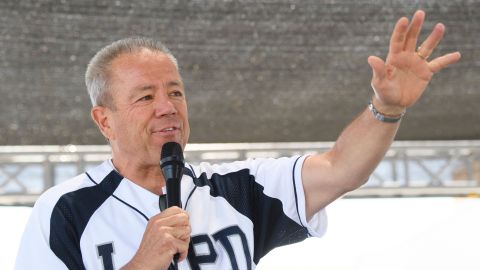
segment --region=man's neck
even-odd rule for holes
[[[147,165],[137,164],[133,162],[129,161],[124,161],[113,158],[112,161],[114,167],[120,174],[128,179],[134,183],[148,190],[153,193],[158,195],[163,194],[162,188],[165,184],[163,174],[159,165]]]

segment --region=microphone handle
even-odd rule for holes
[[[177,206],[181,208],[182,208],[181,198],[180,187],[180,179],[168,179],[166,180],[167,198],[167,207]]]
[[[177,206],[181,208],[182,208],[181,198],[180,185],[180,179],[168,179],[166,180],[167,198],[167,207]],[[170,265],[169,269],[178,269],[178,263],[179,255],[178,253],[174,255],[173,260],[173,264]]]

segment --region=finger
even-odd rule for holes
[[[174,210],[166,212],[168,211],[161,212],[160,214],[159,214],[152,217],[149,222],[153,225],[158,226],[171,226],[169,227],[178,226],[184,226],[189,225],[189,218],[188,213],[183,210],[178,211]]]
[[[443,37],[445,30],[445,26],[440,23],[436,25],[431,33],[427,38],[420,46],[417,51],[418,54],[422,56],[426,59],[431,55],[433,51],[437,46]]]
[[[442,69],[460,60],[461,56],[462,55],[458,52],[454,52],[454,53],[447,54],[436,58],[428,63],[428,65],[431,71],[435,73],[440,71]]]
[[[178,252],[177,252],[180,256],[178,261],[182,261],[187,258],[188,254],[189,242],[191,241],[187,240],[189,241],[183,241],[179,242],[178,247]]]
[[[390,41],[390,53],[398,53],[402,51],[403,49],[409,22],[408,18],[404,17],[401,17],[397,22],[394,28]]]
[[[407,32],[405,41],[404,50],[414,52],[416,48],[417,40],[423,24],[425,16],[425,14],[422,10],[418,10],[414,15],[411,22]]]
[[[368,62],[372,69],[373,75],[372,81],[373,80],[382,80],[385,76],[386,70],[384,61],[380,58],[375,56],[371,56],[368,58]]]
[[[177,206],[172,206],[162,211],[158,214],[156,216],[162,217],[166,218],[167,217],[176,215],[181,213],[185,213],[186,215],[186,211],[181,208]]]
[[[178,227],[178,231],[176,231],[175,235],[178,239],[185,240],[185,241],[189,239],[190,239],[191,231],[191,227],[189,226],[184,226],[179,228]]]
[[[169,261],[172,261],[175,255],[177,254],[181,255],[179,257],[179,261],[180,261],[186,258],[188,254],[189,241],[180,240],[180,239],[173,238],[168,241],[168,243],[163,243],[161,253],[166,255],[169,256]]]
[[[189,238],[191,233],[191,229],[190,226],[173,227],[169,227],[165,226],[164,227],[160,227],[158,230],[158,236],[161,237],[165,237],[168,235],[172,236],[177,239],[185,240]]]
[[[172,206],[170,207],[169,207],[162,211],[160,214],[167,215],[171,215],[184,211],[183,209],[177,206]]]

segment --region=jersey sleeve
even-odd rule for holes
[[[79,235],[75,230],[74,216],[71,211],[71,207],[64,203],[60,203],[64,195],[73,191],[78,190],[91,185],[82,174],[67,181],[51,188],[41,195],[36,202],[26,226],[20,243],[20,247],[17,256],[15,269],[85,269],[81,256],[80,249],[76,248],[73,253],[71,247],[78,247]],[[62,233],[70,237],[56,237]],[[68,254],[62,258],[58,254]],[[63,214],[64,218],[57,218]]]
[[[50,222],[51,210],[53,210],[40,199],[35,205],[33,209],[21,239],[19,250],[17,254],[15,265],[15,270],[40,269],[50,269],[54,270],[59,269],[67,269],[66,265],[51,251],[49,244]]]
[[[298,209],[295,209],[297,214],[298,214],[300,223],[308,229],[310,235],[316,237],[320,237],[324,235],[326,231],[328,222],[325,208],[314,214],[311,219],[307,222],[306,213],[306,202],[302,179],[301,174],[303,163],[305,160],[306,156],[301,156],[303,157],[298,158],[296,164],[292,170],[294,170],[293,175],[294,173],[293,179],[295,187],[294,191],[296,194],[296,205],[298,205]]]
[[[320,237],[325,233],[327,222],[326,213],[324,209],[320,210],[308,222],[306,216],[305,197],[301,175],[302,166],[306,156],[295,156],[297,157],[273,159],[263,159],[253,160],[250,166],[250,171],[259,187],[255,192],[255,217],[254,221],[255,239],[255,252],[264,253],[255,255],[262,256],[275,247],[293,243],[301,241],[310,236]]]

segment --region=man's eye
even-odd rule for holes
[[[170,94],[170,96],[178,97],[182,97],[183,95],[184,94],[180,91],[172,91]]]
[[[148,95],[144,96],[137,100],[140,101],[145,101],[153,99],[153,96],[151,95]]]

